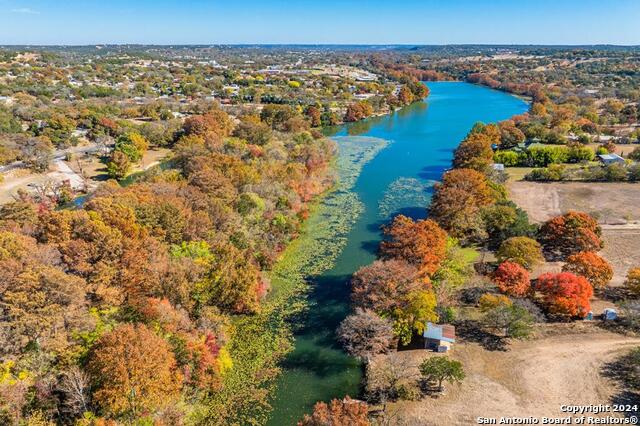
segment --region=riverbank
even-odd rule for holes
[[[338,178],[337,185],[313,206],[310,217],[305,223],[299,237],[288,245],[270,274],[272,290],[260,312],[254,315],[237,317],[232,324],[233,332],[227,346],[235,365],[223,379],[223,389],[209,398],[192,416],[196,424],[208,425],[215,424],[217,420],[210,413],[228,412],[233,413],[233,420],[239,424],[264,424],[269,416],[270,406],[270,396],[276,385],[275,379],[280,371],[279,363],[292,349],[294,320],[308,313],[307,295],[310,280],[332,267],[346,244],[348,234],[363,207],[356,194],[351,191],[364,165],[388,144],[383,139],[355,137],[338,139],[338,156],[335,167]]]
[[[336,134],[338,140],[345,136],[357,134],[389,141],[389,146],[377,154],[362,170],[352,190],[357,196],[363,207],[349,233],[347,242],[332,268],[316,278],[309,294],[309,306],[304,315],[296,319],[295,349],[285,360],[283,374],[279,376],[270,425],[293,425],[306,412],[310,412],[315,402],[350,396],[355,397],[360,394],[361,367],[344,353],[334,337],[338,325],[349,313],[350,276],[359,268],[373,262],[381,238],[380,225],[387,222],[388,218],[400,213],[416,218],[424,217],[433,185],[450,165],[453,150],[476,121],[496,122],[526,111],[527,105],[518,99],[501,92],[465,83],[429,83],[431,93],[427,102],[418,102],[387,116],[370,119],[342,127]]]

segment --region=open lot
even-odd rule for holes
[[[531,220],[538,223],[570,210],[584,211],[596,217],[602,225],[605,247],[600,254],[610,262],[614,269],[614,277],[610,285],[621,285],[629,268],[640,265],[640,209],[636,208],[640,195],[640,185],[631,183],[604,183],[564,182],[544,183],[518,181],[508,183],[512,200],[527,212]]]
[[[584,211],[594,216],[603,224],[622,224],[640,221],[640,210],[635,206],[640,198],[640,184],[631,183],[560,182],[544,183],[520,181],[510,182],[508,186],[511,197],[520,207],[527,211],[532,221],[542,222],[554,216],[570,210]]]
[[[603,375],[603,367],[622,353],[640,344],[640,339],[627,337],[603,331],[591,323],[547,325],[543,328],[539,337],[531,340],[512,342],[508,351],[487,351],[477,344],[465,342],[455,345],[450,356],[461,361],[464,365],[467,377],[461,385],[447,385],[445,394],[437,398],[428,398],[418,401],[404,401],[392,404],[387,409],[394,418],[393,424],[412,425],[460,425],[477,424],[476,417],[527,416],[567,417],[560,410],[561,405],[611,404],[612,400],[621,389],[618,384]],[[392,356],[407,357],[407,363],[416,367],[425,356],[439,356],[423,350],[400,352]]]

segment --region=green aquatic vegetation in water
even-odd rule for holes
[[[335,139],[338,144],[339,154],[335,164],[339,182],[315,206],[298,239],[289,245],[269,275],[272,289],[259,314],[237,317],[232,324],[231,338],[227,346],[233,360],[233,368],[223,376],[223,389],[212,394],[194,411],[193,418],[195,424],[229,424],[258,425],[266,422],[270,408],[268,397],[274,385],[274,379],[279,372],[278,362],[292,349],[292,332],[290,319],[303,312],[307,306],[305,295],[309,288],[308,280],[331,268],[347,242],[347,235],[365,207],[352,190],[363,166],[388,144],[385,140],[365,137],[341,137]]]
[[[390,216],[396,213],[401,212],[403,208],[412,208],[418,206],[422,206],[426,209],[431,197],[427,191],[436,183],[433,181],[423,182],[416,178],[400,177],[389,185],[378,205],[378,211],[380,219],[390,219]]]

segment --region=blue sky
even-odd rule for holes
[[[127,0],[0,0],[0,44],[88,44],[111,43],[186,44],[267,43],[408,44],[462,44],[466,43],[541,44],[640,44],[640,0],[368,0]]]

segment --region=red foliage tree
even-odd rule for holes
[[[604,259],[595,253],[593,252],[579,252],[568,257],[567,262],[563,267],[563,271],[570,272],[586,278],[594,287],[600,288],[605,286],[613,277],[613,270],[610,264]]]
[[[504,261],[496,270],[493,279],[500,291],[506,294],[520,297],[526,295],[530,289],[530,279],[528,271],[520,265],[514,262]]]
[[[383,258],[389,259],[394,258],[404,260],[417,268],[421,274],[429,276],[436,272],[445,256],[447,236],[446,232],[433,220],[421,220],[415,221],[403,215],[397,215],[390,225],[385,228],[384,232],[388,240],[381,243],[381,254]]]
[[[549,312],[558,315],[568,317],[577,317],[584,318],[590,310],[590,304],[589,300],[593,294],[593,288],[585,278],[568,272],[560,273],[547,273],[540,276],[536,286],[536,290],[542,293],[544,302]]]
[[[552,218],[543,224],[540,230],[540,241],[543,245],[546,251],[562,258],[583,251],[597,251],[603,247],[603,243],[601,239],[601,229],[596,220],[584,212],[570,211],[563,215]]]

